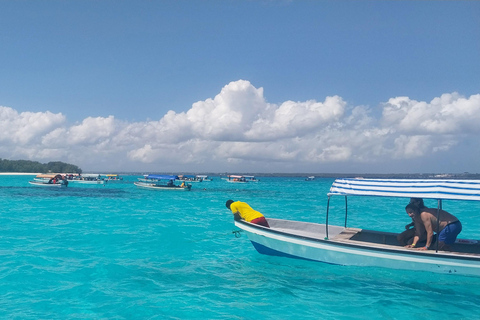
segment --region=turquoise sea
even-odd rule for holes
[[[71,185],[67,188],[54,190],[27,184],[34,176],[0,176],[0,318],[9,319],[366,319],[480,319],[480,278],[376,268],[340,266],[258,254],[245,236],[235,237],[232,215],[224,206],[227,199],[245,201],[268,217],[324,223],[327,200],[326,195],[333,179],[305,181],[305,177],[258,177],[261,182],[245,184],[228,183],[215,176],[212,182],[193,183],[192,192],[173,192],[142,190],[133,185],[137,176],[124,176],[124,182],[110,182],[103,186]],[[349,225],[385,231],[402,231],[409,219],[404,210],[407,199],[369,198],[349,198]],[[480,238],[480,203],[445,201],[442,207],[459,217],[464,227],[461,238]],[[343,223],[343,199],[332,199],[331,223]],[[427,206],[436,206],[435,202],[426,201]]]

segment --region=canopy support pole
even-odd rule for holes
[[[346,229],[347,225],[347,221],[348,209],[347,199],[347,196],[345,196],[345,221],[344,226]]]
[[[329,211],[330,197],[332,196],[328,195],[327,200],[327,204],[326,217],[326,221],[325,225],[326,235],[325,240],[328,240],[328,223]]]
[[[436,215],[437,223],[437,228],[436,245],[436,253],[438,253],[439,245],[439,235],[440,217],[440,210],[442,210],[442,200],[440,199],[438,199],[437,203],[437,211]]]

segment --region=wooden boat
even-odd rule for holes
[[[69,181],[76,184],[102,184],[102,185],[106,183],[106,180],[102,178],[100,174],[82,174]]]
[[[208,175],[196,175],[196,179],[203,182],[207,182],[212,181],[212,177],[211,179]]]
[[[175,185],[175,180],[178,180],[178,176],[172,175],[147,175],[143,178],[139,178],[137,182],[134,182],[135,185],[141,188],[153,190],[162,190],[185,191],[190,191],[192,186],[192,185],[184,182],[180,185]]]
[[[422,198],[437,200],[439,209],[443,200],[469,200],[480,201],[480,180],[413,180],[363,179],[337,179],[330,188],[326,216],[326,223],[322,224],[267,218],[270,228],[241,221],[235,221],[236,226],[245,231],[256,250],[263,254],[273,255],[304,259],[332,264],[378,267],[476,276],[480,276],[480,241],[459,239],[451,246],[452,251],[440,251],[436,249],[424,251],[406,248],[398,244],[396,233],[369,230],[347,227],[347,197],[354,196]],[[345,196],[345,226],[328,225],[330,199],[334,196]]]
[[[67,179],[63,176],[59,174],[40,174],[35,177],[34,180],[30,181],[28,183],[36,186],[49,187],[58,188],[63,187],[67,187],[68,183]]]
[[[176,180],[189,183],[203,182],[203,179],[199,178],[199,176],[193,175],[178,175],[178,179]]]
[[[117,174],[104,174],[106,175],[102,175],[106,177],[104,179],[108,181],[122,181],[123,179],[123,177],[122,177]]]
[[[244,175],[243,177],[245,178],[246,182],[259,182],[259,181],[255,176],[251,175]]]
[[[236,183],[247,183],[247,181],[245,177],[241,175],[228,175],[226,179],[227,182]]]

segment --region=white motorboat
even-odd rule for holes
[[[369,230],[347,227],[347,198],[354,196],[421,198],[437,200],[439,210],[443,200],[467,200],[480,201],[480,180],[416,180],[360,179],[337,179],[330,188],[326,216],[326,223],[322,224],[267,218],[270,228],[241,221],[235,221],[235,225],[244,231],[258,253],[304,259],[332,264],[377,267],[467,275],[480,276],[480,241],[460,239],[450,246],[452,251],[441,251],[437,249],[422,251],[403,247],[398,242],[396,233]],[[345,197],[345,226],[328,225],[330,199],[337,196]]]
[[[190,191],[192,186],[193,185],[183,182],[179,185],[175,185],[175,180],[178,180],[178,176],[172,175],[160,175],[150,174],[152,175],[147,175],[143,178],[139,178],[137,182],[133,182],[136,186],[141,188],[153,190],[162,190],[185,191]]]
[[[29,183],[36,186],[47,187],[51,187],[55,188],[66,187],[68,186],[68,182],[66,178],[60,174],[40,174],[35,177],[34,180],[29,181]]]

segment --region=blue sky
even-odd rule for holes
[[[480,2],[474,1],[1,1],[0,6],[0,104],[0,120],[9,131],[0,136],[0,158],[45,161],[61,160],[80,165],[85,170],[181,171],[316,172],[478,172],[479,132],[470,122],[474,121],[480,92]],[[343,141],[330,137],[331,131],[343,136],[370,138],[351,145],[352,139]],[[451,123],[444,119],[452,109],[464,116]],[[431,126],[427,117],[448,125],[450,131]],[[227,131],[233,126],[228,117],[236,117],[241,133]],[[412,144],[424,146],[422,152],[411,152]],[[326,102],[330,97],[337,97],[333,106]],[[214,118],[204,116],[208,112],[215,114]],[[406,119],[417,127],[406,126]],[[467,152],[460,160],[458,153]],[[314,119],[316,124],[304,123]],[[348,128],[348,133],[338,128]]]

